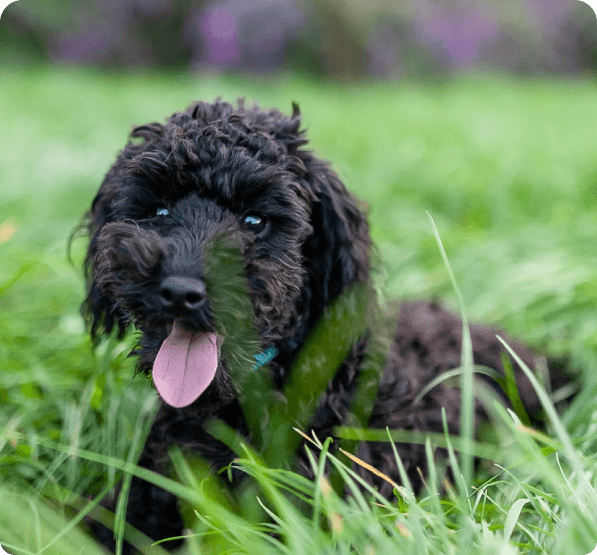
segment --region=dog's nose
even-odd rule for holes
[[[176,316],[182,316],[191,314],[198,310],[207,299],[205,283],[203,280],[178,276],[172,276],[163,279],[160,284],[159,296],[161,304],[166,311]]]

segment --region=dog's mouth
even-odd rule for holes
[[[163,341],[153,366],[152,377],[157,390],[164,401],[169,405],[178,408],[190,405],[204,392],[214,379],[219,364],[220,354],[220,347],[224,339],[215,332],[205,333],[194,333],[183,329],[175,319],[170,335]]]

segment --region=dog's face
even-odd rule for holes
[[[368,280],[368,234],[365,219],[342,184],[326,164],[305,151],[298,110],[289,118],[274,109],[267,112],[221,103],[192,105],[186,112],[174,114],[165,125],[151,124],[133,129],[131,139],[106,176],[87,217],[91,241],[87,258],[89,294],[84,307],[92,322],[92,334],[118,327],[122,333],[132,323],[140,330],[139,369],[152,373],[157,388],[165,402],[181,408],[200,398],[223,402],[235,394],[230,372],[231,359],[239,357],[239,347],[247,359],[266,348],[291,350],[298,347],[325,306],[352,282]],[[242,343],[234,333],[246,316],[256,331],[259,344]],[[236,257],[239,264],[227,264]]]

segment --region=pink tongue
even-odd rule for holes
[[[218,350],[217,341],[218,337],[216,333],[200,333],[194,334],[185,331],[174,321],[172,332],[163,343],[155,360],[152,374],[155,386],[163,400],[168,404],[177,408],[189,405],[199,397],[213,380],[218,366]]]

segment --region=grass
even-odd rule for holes
[[[349,85],[312,83],[291,76],[245,79],[224,76],[162,75],[110,75],[42,68],[3,70],[0,102],[3,124],[0,143],[0,543],[15,553],[100,553],[75,525],[85,516],[87,502],[72,492],[104,493],[125,469],[138,473],[133,464],[155,406],[151,384],[133,377],[127,345],[107,340],[93,353],[77,311],[84,291],[80,269],[85,241],[74,242],[72,267],[66,257],[66,243],[132,125],[160,119],[197,99],[245,97],[289,110],[292,101],[299,101],[314,149],[333,161],[350,188],[368,203],[372,231],[383,261],[380,271],[385,297],[439,296],[454,307],[464,306],[470,317],[499,325],[552,356],[567,356],[580,375],[582,391],[561,416],[553,416],[545,437],[519,424],[517,417],[489,404],[496,428],[473,445],[471,450],[488,458],[484,468],[469,480],[468,455],[451,457],[457,483],[440,496],[442,469],[432,466],[428,493],[415,501],[406,489],[392,504],[380,499],[373,505],[359,493],[343,501],[321,479],[311,483],[291,473],[270,469],[249,446],[240,446],[240,464],[260,485],[232,500],[217,487],[218,478],[206,474],[201,464],[173,454],[178,480],[150,476],[185,499],[203,548],[212,553],[472,553],[587,554],[597,544],[597,507],[594,451],[597,443],[597,248],[597,170],[595,122],[597,84],[590,81],[525,81],[483,76],[441,82]],[[323,438],[311,450],[328,458],[351,490],[355,481],[344,455],[330,456]],[[434,218],[463,297],[458,303],[426,212]],[[431,454],[435,445],[465,447],[456,437],[394,438],[423,442]],[[200,553],[199,539],[190,540],[187,554]]]

